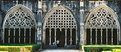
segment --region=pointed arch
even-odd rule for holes
[[[68,18],[69,17],[73,19],[75,25],[77,26],[77,21],[74,16],[74,15],[69,8],[65,7],[66,6],[58,5],[60,6],[55,7],[48,11],[44,18],[44,21],[43,28],[47,27],[44,25],[48,25],[45,23],[47,23],[49,19],[48,18],[56,17],[61,18],[59,17],[67,17]],[[65,20],[64,18],[63,20]],[[66,14],[66,15],[65,16],[65,14]],[[69,14],[70,14],[70,15],[69,16]],[[58,15],[58,16],[57,17],[57,15]],[[63,16],[61,16],[61,15],[62,15]],[[70,19],[69,18],[69,20],[70,20]]]
[[[26,27],[26,28],[31,26],[32,28],[32,26],[36,27],[36,23],[34,15],[30,9],[20,4],[18,4],[9,9],[5,17],[3,24],[3,28],[12,27],[10,28],[15,27],[17,28],[18,27]],[[18,22],[20,26],[17,26],[17,24],[15,22]],[[27,24],[28,21],[29,24]],[[7,22],[8,24],[9,25],[6,24]],[[23,25],[26,24],[28,25]],[[14,21],[14,19],[15,19],[15,20]],[[10,21],[7,21],[8,20]],[[17,20],[18,20],[19,21],[17,21]],[[22,20],[24,21],[21,21]],[[22,24],[23,23],[25,24]],[[14,24],[14,25],[13,26],[13,24]]]
[[[114,12],[111,8],[104,4],[101,5],[91,10],[90,11],[90,12],[86,20],[85,24],[86,28],[91,27],[94,27],[92,28],[96,27],[100,28],[99,27],[107,28],[108,27],[112,28],[112,26],[107,26],[106,25],[111,19],[112,21],[112,25],[116,25],[118,26],[113,26],[113,27],[117,28],[118,27],[119,29],[120,26],[117,18],[119,17],[117,16],[116,12]],[[100,20],[101,19],[104,21],[100,21],[100,25],[101,26],[97,25],[98,24],[98,20]],[[96,23],[96,26],[95,24],[93,25],[93,23]],[[108,20],[109,20],[109,21],[108,22]],[[113,24],[113,23],[114,23],[115,24]],[[109,24],[108,23],[108,25],[109,25]],[[92,25],[92,26],[91,26],[91,25]]]
[[[43,29],[43,43],[46,44],[46,42],[49,44],[46,45],[52,45],[54,41],[55,42],[59,40],[60,40],[60,45],[58,46],[63,47],[69,45],[77,45],[77,38],[78,40],[77,35],[77,22],[73,14],[67,7],[60,5],[58,6],[53,8],[46,14],[44,18]],[[48,30],[48,33],[45,32],[46,30],[47,29],[49,28],[50,30]],[[48,39],[47,37],[46,39],[46,36],[50,38]],[[51,30],[52,28],[54,30]],[[47,42],[48,40],[50,41],[48,42]],[[69,29],[71,30],[66,30]],[[68,40],[67,38],[68,35]],[[73,30],[74,29],[76,30]],[[69,32],[71,33],[68,33]],[[72,37],[73,36],[75,37]],[[68,43],[70,44],[67,44]]]
[[[36,37],[36,26],[37,28],[35,19],[34,15],[30,9],[20,4],[18,4],[9,9],[5,17],[3,24],[3,37],[4,35],[3,42],[6,43],[35,43],[36,39],[35,41]]]
[[[117,18],[118,18],[117,14],[109,7],[107,5],[103,4],[101,5],[100,5],[95,8],[91,10],[90,11],[90,12],[85,22],[86,37],[84,38],[88,39],[86,41],[88,45],[88,43],[91,44],[118,44],[120,40],[120,25]],[[107,41],[102,41],[105,40]]]

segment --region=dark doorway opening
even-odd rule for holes
[[[56,46],[60,47],[64,47],[65,41],[65,33],[64,35],[65,31],[63,28],[62,30],[58,29],[57,30],[56,37],[58,42],[59,40],[59,44]]]
[[[46,42],[42,45],[44,45],[43,48],[45,49],[49,49],[62,48],[68,48],[66,49],[71,48],[76,48],[77,47],[76,36],[76,29],[72,28],[74,29],[68,29],[70,28],[66,29],[62,28],[63,29],[57,28],[58,29],[51,28],[53,29],[47,28],[46,27],[45,34],[45,41],[43,42]],[[59,42],[59,43],[56,42],[60,41]],[[71,40],[72,40],[72,41],[71,42]]]

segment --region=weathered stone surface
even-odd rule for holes
[[[83,52],[85,51],[78,50],[66,49],[52,49],[50,50],[44,50],[41,52]]]

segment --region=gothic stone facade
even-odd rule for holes
[[[49,48],[53,47],[58,48],[58,47],[65,48],[79,48],[80,45],[85,45],[83,44],[90,45],[104,45],[102,44],[109,45],[116,45],[120,43],[120,26],[116,12],[114,12],[114,10],[109,7],[108,7],[106,3],[102,3],[105,1],[99,1],[98,0],[99,4],[89,9],[84,9],[86,5],[86,3],[84,6],[84,1],[65,1],[67,2],[61,1],[31,1],[33,0],[29,1],[25,0],[26,1],[18,1],[20,0],[15,1],[11,0],[13,1],[4,0],[6,1],[1,1],[0,7],[1,5],[0,13],[1,35],[1,43],[22,44],[26,43],[27,44],[31,44],[35,43],[37,44],[41,44],[43,48]]]

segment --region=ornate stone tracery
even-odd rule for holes
[[[65,9],[63,6],[59,6],[57,7],[56,7],[50,11],[48,12],[50,13],[46,13],[48,14],[44,17],[46,17],[45,20],[46,26],[44,27],[50,28],[48,27],[55,28],[53,27],[62,28],[71,28],[69,27],[74,28],[76,28],[76,24],[77,25],[74,17],[69,10]]]
[[[95,27],[95,28],[97,27],[98,29],[100,26],[101,28],[107,28],[107,27],[112,28],[113,27],[113,28],[117,28],[117,24],[116,23],[117,23],[116,19],[114,19],[114,17],[112,13],[110,13],[111,12],[104,8],[97,9],[98,11],[94,11],[95,12],[90,14],[89,19],[86,21],[86,26],[87,26],[87,28],[93,27],[93,28]],[[116,17],[115,18],[116,18]]]
[[[43,41],[45,45],[53,45],[53,42],[57,42],[55,41],[60,40],[60,46],[61,44],[60,48],[62,46],[63,47],[69,45],[77,45],[77,38],[78,40],[77,35],[77,27],[76,18],[75,20],[74,16],[71,11],[67,8],[61,5],[58,6],[51,9],[53,10],[51,10],[45,15],[44,22],[43,31],[44,29],[43,34]]]
[[[7,28],[7,27],[12,28],[21,28],[19,27],[24,28],[26,27],[27,28],[31,27],[35,27],[35,20],[33,19],[34,17],[30,14],[31,13],[25,10],[21,7],[17,7],[19,8],[15,8],[17,9],[13,11],[7,16],[7,19],[5,19],[5,23],[4,27]]]
[[[85,26],[86,32],[87,34],[85,35],[90,37],[86,37],[87,40],[85,41],[89,42],[86,44],[118,44],[120,40],[120,27],[117,17],[118,19],[118,17],[112,9],[107,6],[103,4],[91,10],[90,13],[85,22]],[[104,39],[107,41],[102,40]],[[100,39],[101,40],[98,39],[99,37]],[[94,38],[95,35],[95,40]],[[93,35],[93,39],[92,37]],[[104,37],[106,38],[103,38]],[[109,40],[110,39],[112,40]]]
[[[5,17],[3,24],[3,43],[35,43],[36,37],[36,30],[35,32],[36,28],[36,24],[35,20],[34,15],[31,10],[24,6],[20,4],[18,4],[16,5],[9,10]]]

